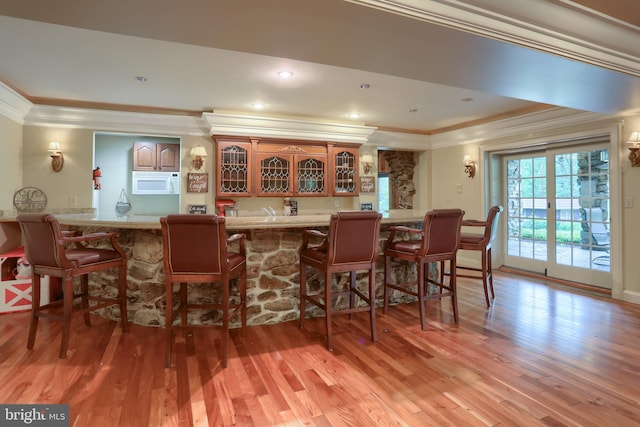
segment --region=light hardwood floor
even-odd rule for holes
[[[480,284],[470,279],[459,279],[460,324],[453,324],[450,301],[428,303],[428,331],[421,332],[416,304],[394,305],[386,316],[378,309],[378,343],[370,343],[367,314],[335,317],[334,352],[325,350],[323,319],[308,320],[303,331],[296,322],[264,326],[250,326],[245,338],[234,332],[227,370],[220,369],[218,331],[195,330],[193,340],[177,339],[175,367],[164,369],[162,329],[132,325],[130,334],[124,336],[115,322],[93,316],[94,325],[87,329],[79,316],[73,326],[68,359],[58,360],[60,325],[42,318],[34,351],[27,351],[28,313],[0,314],[0,403],[70,403],[71,426],[172,426],[176,425],[309,426],[536,426],[640,426],[640,306],[618,302],[521,277],[495,273],[496,299],[491,309],[486,308]]]

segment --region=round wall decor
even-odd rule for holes
[[[34,212],[38,212],[44,210],[47,205],[47,195],[41,190],[34,187],[23,187],[15,192],[13,198],[13,204],[15,208],[19,213]]]

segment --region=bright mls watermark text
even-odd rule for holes
[[[70,425],[69,418],[69,404],[53,404],[49,405],[45,404],[0,404],[0,426],[35,426],[58,427],[67,427]]]

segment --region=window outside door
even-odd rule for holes
[[[516,268],[545,274],[552,277],[611,289],[609,242],[609,160],[607,143],[583,147],[506,156],[504,160],[507,227],[505,265]]]

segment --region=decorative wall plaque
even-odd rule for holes
[[[208,173],[187,173],[187,192],[204,193],[208,192]]]
[[[375,192],[375,177],[373,176],[361,176],[360,179],[360,191],[363,192],[368,193]]]
[[[14,193],[13,200],[14,206],[19,213],[30,212],[38,212],[44,210],[47,205],[47,195],[41,190],[34,187],[23,187]]]
[[[189,204],[187,208],[189,214],[196,214],[203,215],[207,214],[207,205],[193,205]]]

